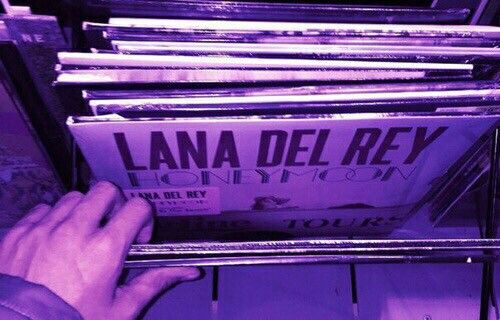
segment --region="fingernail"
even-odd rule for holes
[[[196,268],[186,268],[186,270],[182,278],[183,281],[190,281],[198,279],[200,276],[200,271]]]

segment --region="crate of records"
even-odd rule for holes
[[[46,145],[47,139],[41,139],[34,127],[32,122],[33,118],[32,108],[38,108],[42,106],[25,67],[14,44],[10,41],[0,40],[0,116],[1,120],[0,133],[0,229],[11,227],[27,212],[39,203],[53,204],[61,195],[63,186],[58,174],[47,152]]]
[[[324,22],[288,22],[113,18],[107,23],[86,22],[83,27],[92,52],[59,52],[57,89],[83,103],[82,112],[69,118],[67,123],[96,179],[109,180],[121,187],[128,198],[143,197],[155,205],[161,239],[199,239],[286,238],[318,236],[363,236],[388,235],[425,207],[431,205],[433,217],[446,213],[456,196],[462,194],[488,170],[489,138],[499,121],[498,107],[500,95],[498,72],[500,29],[496,27],[456,25],[351,24]]]

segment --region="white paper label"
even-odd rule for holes
[[[215,187],[195,187],[193,188],[179,188],[157,189],[129,189],[124,191],[127,198],[141,197],[148,200],[155,205],[157,215],[162,216],[181,216],[204,215],[215,215],[221,213],[219,188]]]

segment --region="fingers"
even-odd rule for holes
[[[18,242],[25,237],[28,232],[42,219],[47,215],[51,208],[50,206],[44,204],[40,204],[35,207],[26,214],[23,218],[19,220],[13,228],[0,240],[0,260],[3,260],[6,256],[10,256],[12,252],[18,250]]]
[[[84,196],[79,192],[69,192],[60,198],[53,208],[45,204],[40,204],[33,208],[24,218],[15,225],[23,227],[23,229],[29,229],[36,225],[42,224],[50,229],[56,226],[68,216]]]
[[[72,215],[67,219],[76,223],[83,232],[94,232],[100,225],[102,219],[114,209],[121,206],[124,201],[124,198],[121,192],[116,186],[109,182],[101,181],[91,188],[87,194],[83,197],[72,211]]]
[[[43,219],[41,222],[53,226],[55,226],[67,218],[71,214],[72,210],[76,207],[83,197],[83,194],[79,192],[74,191],[66,194],[62,197],[59,200],[50,211]]]
[[[118,289],[114,306],[124,311],[127,310],[131,316],[135,316],[153,299],[167,289],[181,282],[194,280],[200,278],[200,272],[197,268],[178,267],[174,268],[165,268],[149,269],[131,280],[126,284]]]
[[[51,209],[52,208],[48,205],[44,204],[39,204],[33,208],[21,219],[16,223],[15,227],[17,227],[24,226],[29,227],[39,222],[48,214]]]
[[[134,240],[138,238],[138,242],[143,243],[150,241],[153,225],[153,213],[152,208],[146,200],[139,198],[133,198],[127,202],[119,209],[116,212],[112,218],[103,229],[106,234],[111,235],[117,240],[124,249],[123,253],[126,253]]]
[[[135,240],[135,242],[139,243],[140,244],[144,244],[149,243],[150,239],[151,241],[154,225],[154,217],[152,216],[146,223],[139,232]]]

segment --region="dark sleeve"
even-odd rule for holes
[[[25,320],[43,320],[50,319],[73,320],[82,320],[81,316],[75,309],[54,293],[42,285],[38,285],[24,280],[20,278],[0,274],[0,319]]]

